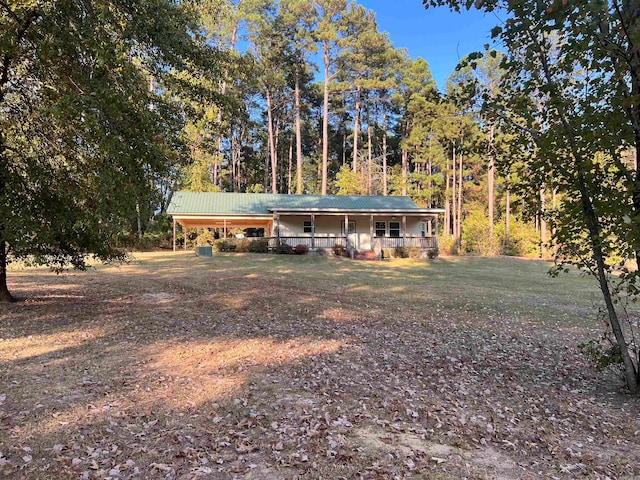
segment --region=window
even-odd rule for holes
[[[348,224],[348,234],[352,234],[356,233],[355,222],[351,221],[349,221]],[[343,220],[341,223],[341,235],[344,236],[345,236],[344,227],[345,227],[344,222]]]
[[[385,237],[386,235],[386,222],[375,222],[375,236],[378,237]]]
[[[312,222],[310,221],[304,221],[303,230],[304,233],[312,233]]]
[[[420,224],[421,237],[426,237],[428,232],[427,222],[423,221],[421,221]]]
[[[389,236],[392,237],[400,237],[400,222],[394,222],[396,221],[392,222],[389,222]]]

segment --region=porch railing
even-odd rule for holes
[[[269,246],[273,248],[276,246],[279,238],[280,244],[285,243],[292,247],[300,244],[308,246],[309,248],[322,249],[328,249],[332,248],[336,245],[340,245],[346,247],[348,243],[346,237],[315,237],[312,245],[312,238],[307,236],[285,236],[280,237],[269,237]],[[416,247],[423,249],[437,249],[437,241],[436,237],[408,237],[375,237],[374,242],[379,242],[381,248]]]
[[[423,249],[433,249],[437,248],[436,237],[376,237],[375,240],[380,242],[381,248],[413,247],[417,247]]]
[[[309,248],[324,249],[331,249],[336,245],[347,246],[347,239],[343,237],[315,237],[312,243],[312,238],[305,236],[288,236],[286,237],[273,237],[269,238],[269,246],[273,247],[277,246],[278,238],[281,244],[286,244],[292,247],[300,244],[308,246]]]

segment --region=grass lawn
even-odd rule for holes
[[[554,280],[546,275],[549,264],[516,259],[444,258],[432,261],[355,262],[340,258],[238,254],[220,254],[206,260],[187,253],[144,253],[125,266],[104,266],[57,276],[44,269],[11,269],[10,290],[24,301],[0,307],[0,477],[34,479],[106,478],[315,479],[398,479],[640,478],[640,399],[627,397],[612,378],[597,374],[577,351],[577,344],[598,334],[597,306],[600,299],[593,280],[571,273]]]

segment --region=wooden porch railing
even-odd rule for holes
[[[280,244],[285,243],[292,247],[300,244],[308,246],[309,248],[322,249],[328,249],[333,248],[336,244],[347,247],[347,239],[344,237],[315,237],[312,244],[312,238],[307,236],[285,236],[281,237],[269,237],[269,246],[272,248],[276,246],[279,238]],[[375,237],[374,242],[379,242],[381,248],[412,247],[417,247],[423,249],[437,249],[437,241],[436,237],[407,237]]]
[[[312,238],[305,236],[288,236],[286,237],[273,237],[269,238],[269,247],[275,247],[277,244],[278,238],[281,244],[286,244],[292,247],[300,244],[308,246],[309,248],[322,249],[328,249],[332,248],[336,245],[346,246],[347,244],[346,238],[342,237],[315,237],[312,243]]]
[[[437,241],[436,237],[376,237],[375,240],[380,242],[381,248],[411,247],[416,247],[424,249],[433,249],[437,248]]]

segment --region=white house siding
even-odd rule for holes
[[[371,229],[370,222],[371,214],[362,215],[348,214],[348,222],[355,222],[356,233],[348,236],[349,241],[358,249],[372,249],[372,244],[370,233]],[[315,237],[341,237],[345,219],[344,215],[327,215],[315,214]],[[312,220],[310,215],[280,215],[280,237],[312,237],[311,233],[304,233],[304,222]],[[421,229],[420,224],[422,217],[406,217],[406,237],[416,237],[421,235]],[[387,237],[389,233],[389,222],[400,222],[400,238],[404,235],[402,228],[402,215],[374,215],[374,236],[375,234],[375,222],[385,222]]]

